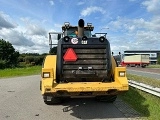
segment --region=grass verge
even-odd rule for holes
[[[159,120],[160,116],[160,98],[147,93],[139,90],[135,88],[131,87],[130,87],[129,91],[121,95],[120,96],[121,99],[132,106],[132,107],[140,113],[141,113],[143,117],[148,117],[145,119],[154,120]],[[160,80],[146,77],[136,75],[128,74],[127,73],[127,78],[133,80],[140,82],[157,87],[160,87]]]
[[[154,65],[151,65],[145,67],[147,68],[160,68],[160,65],[158,64]]]
[[[134,88],[130,87],[129,91],[121,95],[120,96],[121,99],[132,106],[134,109],[140,113],[141,113],[142,117],[148,117],[145,119],[152,120],[159,120],[160,116],[160,98],[157,97],[152,95],[139,90]]]
[[[143,83],[156,87],[160,87],[160,80],[159,79],[155,79],[147,77],[140,76],[131,74],[127,74],[127,78],[131,80],[135,80],[135,81]]]
[[[30,67],[18,68],[11,69],[8,69],[0,70],[0,78],[14,77],[19,76],[25,76],[29,75],[40,74],[41,72],[41,70],[42,66],[34,66]]]

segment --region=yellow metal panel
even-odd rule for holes
[[[116,90],[115,94],[118,94],[120,92],[124,92],[128,90],[128,87],[124,86],[123,85],[116,82],[107,83],[97,82],[73,82],[71,83],[66,83],[54,84],[54,87],[52,87],[51,91],[46,91],[46,93],[50,93],[57,94],[59,92],[65,92],[70,94],[71,96],[75,94],[76,95],[77,95],[81,92],[90,92],[94,93],[92,95],[98,94],[96,95],[103,94],[101,95],[108,94],[107,91],[114,90]],[[47,88],[49,88],[48,86]]]
[[[114,78],[115,82],[119,83],[124,86],[128,87],[129,85],[128,86],[128,81],[126,75],[126,67],[116,67],[115,70],[115,77]],[[125,72],[125,76],[124,77],[120,77],[119,74],[120,71],[124,71]]]
[[[54,78],[55,80],[56,78],[56,63],[57,55],[47,55],[44,62],[44,67],[42,67],[46,69],[49,68],[49,69],[52,68],[54,73],[53,72]]]
[[[43,72],[49,72],[50,74],[50,78],[42,78],[41,83],[41,93],[44,94],[45,92],[45,88],[52,88],[54,80],[56,79],[56,60],[57,56],[55,55],[47,55],[45,59],[44,64],[42,70],[42,74],[43,76]]]
[[[111,56],[112,66],[112,74],[116,73],[115,72],[115,67],[117,67],[115,60],[113,56]]]
[[[94,82],[77,82],[75,83],[74,81],[74,83],[58,84],[56,85],[54,89],[57,90],[61,89],[71,91],[78,91],[76,92],[80,91],[78,92],[85,91],[107,91],[109,89],[114,89],[118,88],[118,89],[122,87],[121,85],[115,82],[110,83]]]
[[[42,81],[42,89],[41,93],[44,94],[45,92],[45,88],[52,88],[53,82],[53,78],[43,78]]]

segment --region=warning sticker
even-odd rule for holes
[[[72,44],[77,44],[78,43],[78,39],[76,38],[72,38],[71,40]]]

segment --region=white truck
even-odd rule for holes
[[[149,65],[149,55],[132,55],[128,56],[124,56],[124,60],[121,62],[121,66],[125,66],[138,67],[145,67]]]

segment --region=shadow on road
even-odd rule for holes
[[[70,99],[70,100],[62,104],[62,105],[66,107],[63,108],[63,112],[67,112],[71,115],[79,119],[102,119],[117,118],[124,118],[128,117],[137,118],[138,115],[134,113],[132,115],[128,115],[127,111],[124,102],[118,100],[117,99],[114,103],[98,102],[94,100],[96,99],[90,98],[78,98],[80,99],[75,98],[74,99]],[[147,109],[147,106],[144,107]],[[127,108],[127,109],[131,109],[129,108],[131,107]],[[143,106],[142,103],[141,106]],[[120,103],[120,101],[122,102]],[[119,105],[121,106],[118,106]]]
[[[99,102],[95,101],[93,98],[89,98],[83,99],[85,98],[81,99],[83,98],[76,99],[78,98],[74,99],[76,98],[73,99],[69,99],[71,100],[63,104],[65,106],[63,110],[63,112],[69,112],[70,114],[71,115],[77,118],[82,119],[96,119],[100,118],[98,119],[107,118],[119,118],[124,117],[122,113],[114,106],[115,105],[111,103]]]

